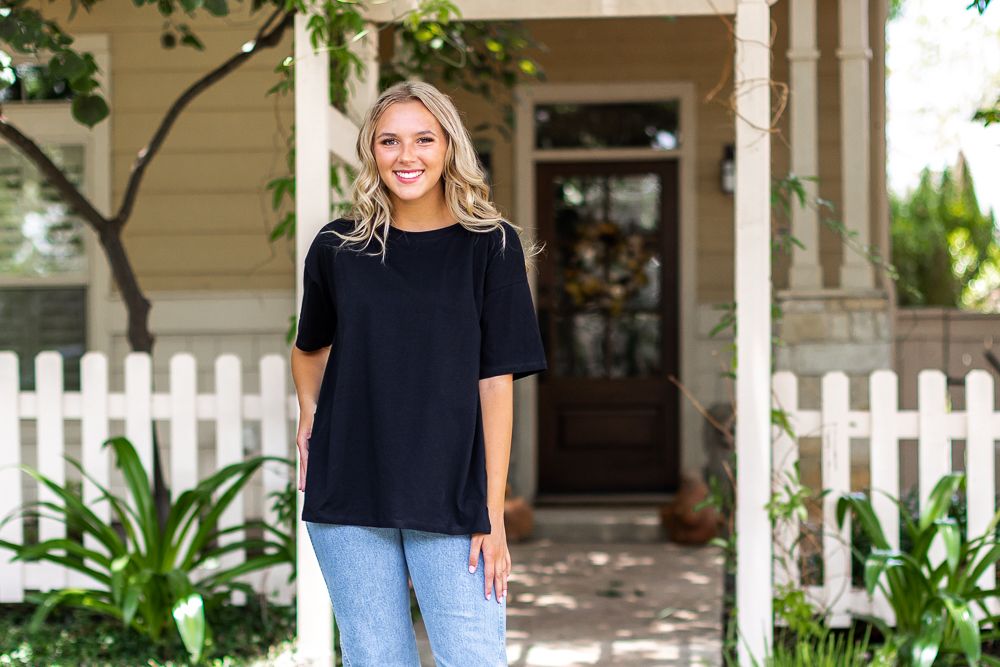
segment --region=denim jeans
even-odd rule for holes
[[[497,602],[494,590],[486,599],[484,556],[480,550],[475,573],[468,572],[471,535],[452,535],[417,530],[304,522],[325,580],[339,631],[344,667],[421,667],[410,609],[410,600],[407,577],[411,579],[437,667],[506,666],[506,597]]]

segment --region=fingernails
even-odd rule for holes
[[[470,573],[474,573],[476,568],[472,565],[469,565],[469,569],[468,567]]]

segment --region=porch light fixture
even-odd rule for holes
[[[724,156],[720,163],[720,185],[721,189],[724,194],[733,194],[735,189],[735,148],[733,144],[727,144],[724,148]]]

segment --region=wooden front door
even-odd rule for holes
[[[539,493],[668,492],[677,488],[679,473],[678,389],[667,378],[678,374],[679,306],[678,201],[677,161],[641,162],[536,163],[536,183],[538,235],[547,244],[539,268],[537,296],[540,322],[550,367],[539,380],[539,487]]]

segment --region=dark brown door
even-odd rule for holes
[[[547,245],[543,261],[538,261],[538,309],[550,368],[539,381],[539,493],[666,492],[677,488],[679,468],[678,390],[667,378],[678,373],[679,292],[678,277],[678,192],[676,161],[648,162],[537,163],[538,235]]]

